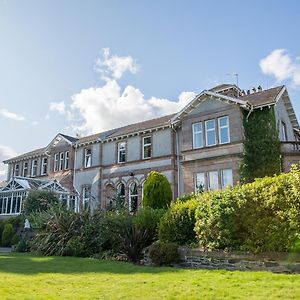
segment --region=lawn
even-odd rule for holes
[[[61,257],[39,257],[27,254],[1,254],[0,259],[0,299],[108,299],[234,299],[300,299],[300,275],[273,274],[266,272],[253,272],[194,270],[137,266],[122,262],[114,262],[85,258]]]

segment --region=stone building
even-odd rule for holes
[[[0,215],[17,215],[12,194],[12,182],[33,180],[42,182],[37,188],[42,188],[48,184],[48,188],[53,186],[53,190],[58,189],[65,196],[59,196],[70,206],[78,210],[82,207],[105,209],[113,204],[117,196],[123,198],[128,204],[130,210],[135,210],[141,203],[144,183],[150,170],[159,171],[167,177],[172,187],[174,199],[182,194],[193,192],[200,185],[209,190],[222,189],[229,185],[235,185],[239,180],[239,167],[243,151],[243,115],[249,116],[254,110],[265,108],[274,109],[279,137],[281,145],[282,171],[288,171],[291,165],[300,161],[299,125],[285,85],[265,90],[259,88],[244,92],[234,85],[222,84],[199,94],[185,107],[178,113],[122,127],[80,138],[75,138],[60,133],[45,147],[4,161],[8,166],[7,184],[0,193]]]

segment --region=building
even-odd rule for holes
[[[281,142],[282,170],[288,171],[292,163],[298,163],[300,158],[299,125],[285,85],[265,90],[260,87],[246,92],[231,84],[223,84],[199,93],[186,107],[177,113],[80,138],[75,138],[60,133],[45,147],[4,161],[8,166],[7,184],[0,192],[0,214],[5,215],[17,214],[15,207],[16,206],[12,192],[17,190],[15,184],[22,182],[24,193],[31,188],[29,182],[37,181],[41,182],[37,188],[46,188],[56,190],[61,193],[61,198],[70,206],[77,210],[84,207],[105,209],[113,205],[117,195],[127,202],[130,210],[136,210],[142,200],[143,186],[148,173],[154,169],[164,174],[171,184],[174,198],[186,193],[192,192],[201,184],[207,189],[222,189],[229,185],[235,185],[239,180],[239,167],[243,151],[243,115],[249,116],[255,109],[274,108],[279,138]]]

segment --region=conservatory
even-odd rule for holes
[[[58,197],[68,208],[73,210],[78,211],[78,195],[70,192],[65,188],[56,180],[43,180],[31,178],[21,177],[13,177],[0,191],[0,216],[14,216],[18,215],[22,213],[22,203],[25,198],[30,190],[44,190],[53,191]]]

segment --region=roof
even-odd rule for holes
[[[140,122],[132,124],[122,127],[114,129],[114,132],[106,137],[106,138],[110,138],[125,135],[131,133],[142,131],[148,129],[155,128],[157,127],[170,125],[170,121],[175,114],[171,114],[165,116]]]
[[[5,163],[12,160],[20,160],[27,157],[34,157],[39,156],[45,153],[46,149],[45,146],[44,148],[41,148],[33,150],[29,152],[23,154],[4,161],[3,162]]]
[[[218,85],[208,90],[214,92],[219,92],[229,89],[234,89],[241,90],[234,84],[222,84]]]
[[[60,133],[58,134],[62,136],[63,136],[63,137],[72,143],[74,143],[79,139],[71,136],[70,136]]]
[[[265,106],[266,105],[271,104],[275,104],[278,96],[284,87],[285,86],[278,86],[273,88],[272,88],[258,92],[252,93],[248,95],[242,96],[239,98],[241,99],[248,102],[255,107]]]

